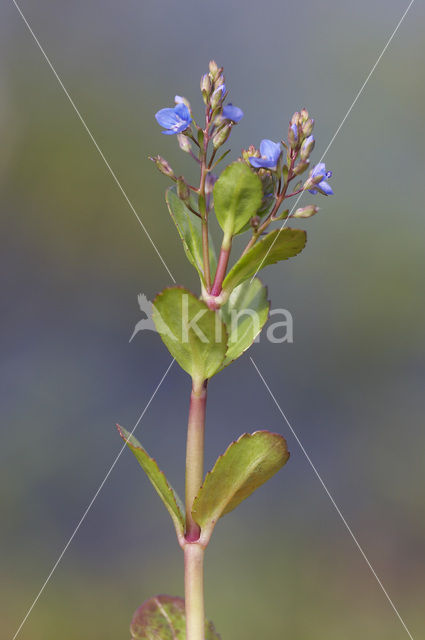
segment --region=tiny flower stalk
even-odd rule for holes
[[[178,542],[184,553],[185,601],[178,597],[158,596],[146,602],[137,610],[131,627],[133,638],[157,637],[156,615],[167,620],[172,633],[158,636],[163,640],[180,636],[190,640],[220,640],[212,624],[205,619],[203,562],[205,551],[218,521],[273,475],[287,462],[289,455],[284,438],[280,435],[264,430],[244,434],[230,445],[204,477],[204,448],[207,389],[210,379],[241,356],[253,342],[267,321],[270,305],[266,288],[256,274],[268,265],[296,257],[306,246],[306,231],[289,227],[272,229],[271,224],[282,219],[308,219],[320,210],[315,204],[306,204],[293,214],[279,208],[295,194],[330,195],[334,192],[327,181],[332,175],[321,161],[314,167],[305,181],[299,180],[289,188],[293,180],[308,169],[315,142],[312,133],[314,122],[305,108],[294,113],[289,123],[286,141],[261,140],[259,151],[251,145],[217,177],[213,172],[231,150],[217,154],[243,116],[242,110],[231,103],[225,104],[229,93],[221,68],[212,60],[200,83],[204,113],[204,126],[198,126],[188,100],[175,96],[176,107],[159,110],[155,116],[165,135],[176,135],[179,148],[195,161],[200,174],[199,187],[191,185],[160,156],[152,158],[158,170],[174,184],[167,190],[166,202],[184,248],[184,253],[200,278],[200,296],[178,286],[163,289],[152,304],[152,320],[169,352],[192,380],[187,431],[185,482],[185,509],[157,463],[134,437],[120,427],[119,432],[149,478],[169,513],[176,531]],[[209,219],[213,213],[222,232],[221,249],[217,260],[209,230]],[[251,234],[244,251],[230,259],[235,236]],[[240,319],[243,330],[238,333]]]

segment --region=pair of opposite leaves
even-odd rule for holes
[[[222,295],[226,301],[221,310],[221,320],[217,319],[217,312],[210,310],[204,302],[185,289],[178,287],[167,288],[157,296],[154,302],[153,319],[162,338],[170,352],[184,370],[199,381],[209,378],[240,356],[251,344],[267,320],[269,308],[266,289],[257,278],[253,278],[259,269],[276,262],[293,257],[301,252],[306,242],[306,233],[301,230],[286,228],[274,230],[259,241],[232,267],[223,282]],[[262,204],[262,190],[260,178],[240,161],[226,167],[214,187],[214,203],[217,219],[224,232],[229,237],[243,231],[251,218]],[[168,190],[166,198],[169,210],[181,237],[186,255],[197,271],[204,286],[201,220],[193,215],[176,194],[173,186]],[[217,261],[210,239],[210,272],[215,273]],[[198,316],[202,318],[197,322],[202,336],[189,325]],[[182,326],[184,321],[189,327]]]
[[[208,544],[217,521],[224,515],[234,509],[277,472],[287,462],[289,455],[285,439],[279,434],[263,430],[251,434],[245,433],[228,447],[224,454],[219,457],[211,471],[208,472],[192,506],[192,517],[201,529],[200,542],[204,545]],[[149,455],[136,438],[122,427],[118,426],[119,433],[135,456],[163,502],[174,524],[179,541],[184,544],[185,526],[185,511],[181,501],[154,459]]]

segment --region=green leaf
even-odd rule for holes
[[[166,193],[166,201],[171,216],[177,228],[179,235],[182,240],[185,253],[189,261],[196,269],[201,279],[201,282],[205,285],[203,270],[202,226],[201,219],[194,215],[178,197],[175,186],[169,188]],[[217,260],[211,236],[209,236],[209,249],[210,267],[211,273],[215,273],[217,264]],[[197,211],[196,197],[191,193],[190,204]]]
[[[185,604],[183,599],[179,597],[173,597],[165,595],[158,595],[144,602],[136,611],[133,617],[130,627],[131,636],[133,640],[185,640],[186,634]],[[220,640],[220,637],[215,630],[214,626],[211,622],[205,621],[205,640]]]
[[[228,334],[228,346],[225,359],[222,365],[223,368],[243,354],[248,349],[262,329],[268,318],[270,304],[267,298],[267,289],[257,277],[252,282],[246,281],[235,288],[230,295],[229,299],[225,305],[221,309],[224,322],[225,322]]]
[[[303,249],[306,243],[306,231],[288,228],[282,230],[277,229],[268,234],[264,239],[259,241],[245,254],[240,258],[228,273],[223,283],[223,291],[229,293],[238,285],[252,276],[259,270],[270,264],[293,257],[300,253]]]
[[[204,543],[208,541],[215,525],[220,517],[231,511],[276,473],[287,461],[289,456],[285,439],[281,435],[272,433],[268,431],[258,431],[251,434],[244,434],[237,441],[232,443],[223,455],[219,457],[213,468],[206,476],[204,483],[194,501],[192,511],[193,518],[201,528],[201,539]]]
[[[204,380],[213,376],[219,369],[224,359],[227,348],[227,331],[218,313],[209,309],[206,304],[186,289],[178,287],[166,289],[157,296],[153,304],[153,320],[158,331],[171,354],[185,371],[195,380],[200,383]]]
[[[230,237],[239,232],[250,219],[254,216],[261,205],[262,199],[262,188],[260,179],[248,166],[241,162],[236,162],[229,165],[222,173],[214,186],[214,205],[217,219],[225,234]]]
[[[177,536],[180,540],[184,539],[185,521],[184,508],[177,494],[168,482],[166,476],[159,468],[156,461],[152,458],[142,446],[137,439],[122,427],[117,425],[120,436],[125,440],[128,447],[133,453],[160,497],[171,517],[176,530]]]

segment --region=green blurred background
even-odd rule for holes
[[[11,0],[0,6],[0,128],[2,357],[1,365],[2,415],[0,546],[1,550],[0,620],[4,639],[12,636],[121,447],[114,422],[132,428],[170,361],[157,335],[143,332],[129,345],[128,338],[141,315],[135,297],[142,291],[150,298],[171,281],[31,37]],[[306,224],[309,244],[301,257],[264,272],[274,306],[289,309],[294,317],[294,344],[270,345],[263,340],[250,351],[415,638],[424,633],[423,608],[425,592],[424,421],[424,231],[424,5],[416,2],[327,155],[335,196],[320,201],[322,212]],[[159,152],[188,177],[193,170],[173,139],[162,135],[152,116],[179,92],[200,108],[198,82],[212,56],[224,67],[233,102],[245,110],[245,118],[232,134],[232,157],[249,144],[284,135],[293,110],[306,106],[316,120],[317,162],[408,3],[391,0],[348,2],[197,2],[21,0],[22,9],[178,282],[197,288],[162,199],[166,183],[146,157]],[[206,559],[207,612],[224,639],[295,638],[325,640],[372,638],[398,639],[408,637],[246,356],[211,382],[207,437],[207,466],[242,431],[265,427],[286,435],[292,456],[285,470],[218,526]],[[22,640],[127,639],[131,613],[144,599],[157,593],[182,594],[182,561],[168,517],[128,451],[120,459],[21,632]],[[174,366],[136,432],[181,491],[189,378]]]

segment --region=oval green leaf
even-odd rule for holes
[[[193,518],[201,528],[201,542],[207,543],[219,518],[231,511],[269,479],[287,462],[289,455],[285,439],[281,435],[265,431],[258,431],[251,434],[243,434],[237,441],[232,443],[223,455],[219,457],[213,468],[206,476],[204,483],[194,501],[192,511]]]
[[[223,368],[242,355],[251,345],[268,319],[270,304],[267,298],[267,289],[257,277],[251,282],[245,281],[233,290],[226,304],[221,308],[222,316],[228,332],[228,347],[222,367]]]
[[[201,220],[191,212],[177,195],[175,186],[169,188],[166,193],[166,201],[171,217],[175,224],[183,244],[185,253],[189,261],[196,269],[205,287],[205,281],[203,271],[202,225]],[[210,267],[211,273],[215,273],[217,262],[216,256],[211,236],[209,236],[209,249]],[[190,205],[197,211],[196,197],[191,193]]]
[[[185,640],[186,634],[185,601],[181,598],[164,595],[158,595],[144,602],[136,611],[133,617],[130,627],[131,636],[133,640]],[[205,626],[205,640],[220,640],[220,637],[215,630],[214,625],[210,622],[206,621]]]
[[[227,334],[225,326],[217,312],[209,309],[206,304],[186,289],[178,287],[173,287],[166,289],[157,296],[153,304],[153,320],[158,331],[171,354],[185,371],[195,380],[200,383],[204,380],[213,376],[219,369],[225,357],[227,346]]]
[[[157,492],[170,515],[176,530],[177,536],[180,541],[184,541],[185,521],[185,511],[181,501],[177,494],[169,483],[165,475],[159,468],[157,463],[147,452],[142,446],[139,441],[121,426],[117,424],[118,432],[134,455],[145,472],[153,486]]]
[[[241,283],[254,275],[259,270],[270,264],[293,257],[300,253],[306,245],[306,232],[303,230],[288,228],[282,230],[277,229],[267,235],[264,239],[259,241],[245,254],[239,259],[229,272],[223,282],[223,291],[228,293]]]
[[[241,162],[236,162],[229,165],[222,173],[214,186],[214,206],[217,219],[225,234],[230,237],[239,232],[244,226],[256,213],[262,202],[262,187],[260,178],[245,164]]]

